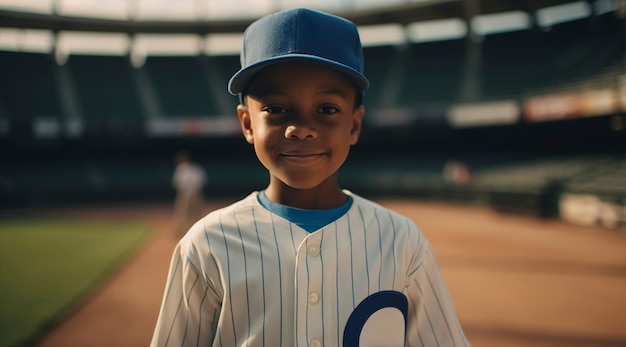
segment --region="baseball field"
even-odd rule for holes
[[[498,213],[488,207],[446,204],[402,199],[383,199],[378,202],[412,218],[432,243],[470,342],[476,347],[515,346],[563,347],[626,346],[626,235],[623,231],[573,225],[554,219],[549,220],[520,215]],[[3,223],[12,218],[60,218],[80,223],[119,229],[113,222],[131,226],[128,240],[115,240],[117,256],[108,260],[106,276],[94,282],[97,287],[84,289],[86,294],[71,302],[70,308],[59,312],[46,332],[28,344],[39,347],[93,347],[106,346],[127,347],[148,346],[161,300],[171,252],[177,240],[172,231],[171,206],[166,203],[141,205],[85,207],[16,211],[2,215]],[[79,262],[87,262],[100,247],[96,247],[90,252],[77,254]],[[228,199],[211,201],[206,209],[211,210],[229,203]]]

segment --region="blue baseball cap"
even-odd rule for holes
[[[234,95],[242,93],[250,81],[260,70],[274,64],[287,61],[302,61],[319,63],[336,69],[346,74],[361,92],[368,88],[369,82],[364,75],[364,64],[362,46],[357,28],[352,22],[337,16],[305,8],[296,8],[275,13],[264,17],[254,22],[245,30],[243,38],[243,48],[241,52],[241,69],[233,75],[228,84],[228,91]]]

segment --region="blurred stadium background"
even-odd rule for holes
[[[239,132],[235,110],[237,99],[226,92],[227,79],[239,68],[238,52],[244,28],[259,16],[287,7],[308,6],[343,16],[357,23],[365,46],[366,74],[372,83],[365,100],[367,110],[362,138],[341,173],[345,187],[365,195],[405,195],[420,199],[489,205],[496,209],[613,228],[626,225],[626,3],[621,0],[549,0],[315,1],[248,1],[68,0],[0,0],[0,209],[98,202],[170,201],[174,195],[171,183],[174,153],[187,149],[212,179],[206,189],[207,196],[242,195],[266,185],[266,174]]]

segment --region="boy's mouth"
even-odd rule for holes
[[[288,152],[283,154],[282,152],[281,157],[290,161],[301,163],[306,163],[314,161],[320,158],[325,156],[327,154],[324,152]]]

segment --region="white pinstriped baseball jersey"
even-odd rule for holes
[[[209,214],[194,225],[178,244],[173,254],[162,305],[151,346],[357,346],[469,346],[430,245],[412,221],[373,202],[348,192],[353,198],[353,203],[347,213],[328,225],[312,233],[270,212],[260,205],[255,192],[242,200]]]

